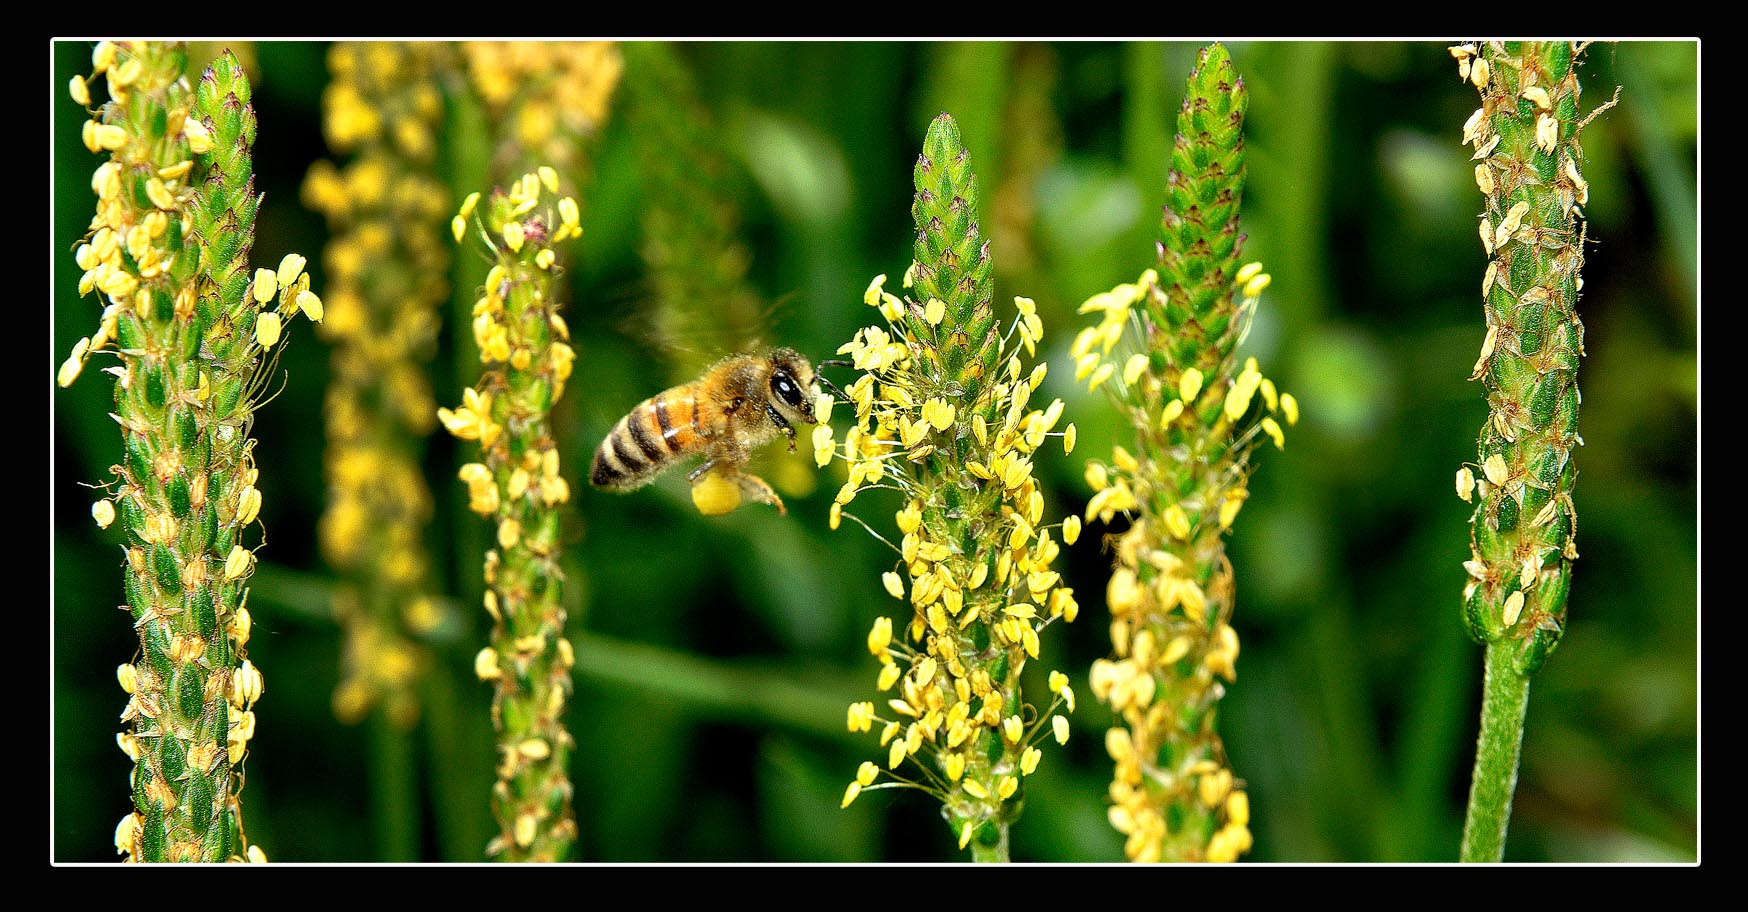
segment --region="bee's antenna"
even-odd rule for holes
[[[832,393],[837,400],[847,403],[853,401],[831,381],[822,375],[816,375],[816,380],[826,386],[828,390]]]
[[[835,359],[819,362],[816,366],[815,380],[826,386],[829,391],[833,393],[837,400],[848,403],[852,400],[830,380],[818,372],[818,368],[833,366],[854,367],[853,362],[841,359]]]

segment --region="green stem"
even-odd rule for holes
[[[842,708],[858,690],[843,674],[814,665],[797,666],[736,663],[705,659],[664,647],[622,640],[580,630],[569,636],[575,652],[575,676],[601,686],[624,688],[679,701],[712,719],[772,723],[851,743],[861,743],[844,729]],[[261,560],[252,578],[260,592],[251,596],[254,603],[312,623],[334,624],[331,606],[332,578]],[[420,700],[432,728],[447,731],[453,727],[454,683],[446,671],[444,679]],[[456,803],[442,799],[446,819],[455,813]],[[429,743],[438,746],[454,743],[435,734]],[[457,606],[439,598],[440,609],[453,613]],[[431,638],[433,646],[448,647],[454,640]],[[447,784],[451,778],[439,778],[436,783]]]
[[[1010,862],[1009,851],[1008,825],[1004,822],[997,822],[994,826],[1000,836],[994,844],[986,844],[974,837],[969,845],[974,863],[1006,863]]]
[[[855,740],[845,729],[843,707],[854,688],[835,676],[828,680],[800,669],[762,668],[706,659],[660,647],[611,638],[581,631],[571,636],[575,657],[574,671],[579,679],[682,702],[691,710],[709,717],[785,726],[838,740]]]
[[[1383,823],[1387,829],[1379,834],[1385,844],[1373,846],[1379,861],[1413,861],[1442,858],[1448,849],[1448,835],[1444,826],[1425,827],[1422,822],[1440,819],[1445,813],[1447,785],[1460,762],[1461,744],[1467,724],[1467,696],[1473,689],[1471,653],[1467,639],[1458,625],[1436,625],[1419,651],[1420,658],[1404,719],[1403,736],[1394,767],[1398,811],[1388,815]]]
[[[1516,781],[1529,690],[1529,677],[1518,670],[1515,660],[1515,643],[1508,640],[1488,644],[1485,659],[1484,698],[1476,759],[1460,857],[1462,862],[1496,862],[1501,859]]]
[[[418,834],[421,830],[412,769],[413,758],[407,735],[397,728],[380,705],[371,716],[369,724],[372,767],[372,798],[379,860],[386,863],[418,861]]]
[[[442,811],[434,815],[441,857],[444,862],[478,862],[481,858],[480,848],[490,837],[494,827],[486,802],[476,800],[474,784],[492,775],[487,730],[482,726],[462,724],[457,715],[472,710],[471,705],[458,710],[458,704],[462,699],[451,663],[441,660],[421,681],[428,757],[442,758],[443,773],[430,776],[431,798]]]

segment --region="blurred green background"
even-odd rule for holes
[[[1274,275],[1247,347],[1304,411],[1283,452],[1260,451],[1250,499],[1231,536],[1243,650],[1220,724],[1236,774],[1250,785],[1255,862],[1454,861],[1478,718],[1481,651],[1458,626],[1468,512],[1451,483],[1486,413],[1480,384],[1465,381],[1482,340],[1478,193],[1460,130],[1478,98],[1439,43],[1238,43],[1230,50],[1250,92],[1244,250]],[[663,354],[635,331],[652,293],[640,251],[648,143],[618,106],[590,151],[582,240],[573,244],[567,312],[580,358],[556,420],[574,491],[565,563],[578,668],[571,711],[580,861],[963,861],[931,798],[883,790],[837,807],[858,762],[883,755],[871,737],[844,731],[845,705],[876,696],[863,636],[875,616],[905,609],[882,592],[883,548],[851,522],[831,533],[824,521],[841,462],[779,515],[759,506],[710,520],[692,510],[680,472],[628,497],[587,488],[587,458],[612,421],[664,385]],[[911,171],[928,120],[944,109],[958,118],[980,181],[1002,315],[1016,293],[1037,299],[1052,371],[1041,396],[1065,398],[1082,441],[1073,456],[1040,454],[1051,516],[1085,505],[1084,458],[1108,454],[1115,430],[1105,401],[1069,384],[1076,305],[1149,266],[1176,110],[1197,45],[1146,43],[725,43],[676,45],[727,168],[717,186],[751,257],[748,282],[773,308],[765,338],[824,359],[874,314],[859,299],[874,274],[900,275],[909,263]],[[1566,639],[1533,686],[1507,861],[1691,861],[1697,858],[1696,271],[1696,44],[1629,41],[1592,47],[1580,72],[1588,108],[1622,85],[1621,103],[1583,133],[1591,201],[1584,302],[1578,561]],[[478,607],[481,523],[466,511],[455,443],[433,435],[425,463],[439,509],[427,541],[460,621],[438,632],[417,728],[398,734],[379,718],[346,727],[330,711],[340,645],[314,529],[324,502],[320,416],[329,367],[325,345],[299,324],[283,360],[290,381],[254,424],[268,542],[249,602],[256,628],[248,650],[267,680],[243,798],[249,836],[278,861],[478,860],[491,833],[489,691],[470,671],[490,621]],[[93,371],[53,397],[53,856],[60,861],[113,860],[112,830],[128,808],[127,760],[113,742],[124,700],[113,672],[137,647],[122,605],[120,535],[91,523],[89,489],[119,457],[109,378]],[[1069,745],[1048,747],[1012,840],[1015,861],[1118,861],[1122,839],[1105,821],[1107,710],[1090,698],[1085,669],[1108,649],[1102,598],[1109,560],[1087,534],[1060,566],[1084,606],[1078,623],[1048,630],[1034,692],[1052,666],[1069,671],[1082,698]],[[319,128],[327,46],[318,42],[255,43],[256,187],[265,193],[253,260],[267,266],[292,249],[308,255],[319,292],[324,221],[299,203],[298,185],[326,148]],[[49,370],[97,323],[99,304],[77,296],[72,252],[92,212],[91,170],[66,82],[89,67],[89,43],[53,45],[54,323]],[[448,324],[431,374],[438,402],[454,405],[462,385]],[[882,529],[897,505],[862,497],[861,514]]]

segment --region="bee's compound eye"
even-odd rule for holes
[[[793,405],[800,403],[800,394],[795,385],[784,375],[779,374],[774,380],[773,387],[781,398]]]

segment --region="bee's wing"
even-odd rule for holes
[[[777,344],[775,340],[783,335],[778,329],[780,323],[794,310],[794,306],[799,297],[799,291],[790,291],[762,305],[755,316],[746,322],[739,330],[739,338],[728,341],[736,347],[732,350],[737,354],[765,354]]]
[[[741,290],[710,301],[691,299],[679,304],[675,295],[663,296],[644,289],[635,304],[617,324],[621,333],[640,342],[665,361],[675,382],[693,378],[724,356],[761,354],[773,347],[776,326],[798,298],[798,292],[790,292],[769,303],[750,291]]]
[[[694,376],[719,355],[722,348],[709,332],[686,312],[687,308],[673,306],[652,290],[646,280],[626,294],[622,314],[612,323],[618,333],[646,349],[668,366],[667,372],[675,382]]]

